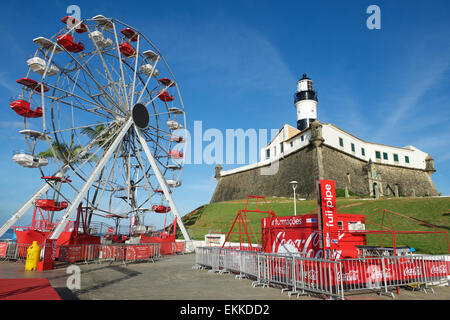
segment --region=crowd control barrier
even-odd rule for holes
[[[57,261],[70,263],[81,262],[87,263],[92,262],[100,263],[105,262],[121,262],[128,263],[140,261],[154,261],[162,256],[160,243],[147,243],[145,244],[91,244],[69,245],[61,245],[57,247],[58,254]],[[26,258],[26,254],[29,244],[5,243],[0,243],[0,259],[17,260],[21,260]],[[175,253],[175,243],[173,248],[172,254]]]
[[[287,291],[290,296],[297,293],[297,297],[303,294],[311,293],[323,295],[328,298],[344,299],[345,293],[360,290],[374,290],[394,296],[389,289],[410,286],[422,286],[426,288],[431,285],[445,284],[449,285],[450,256],[415,255],[396,257],[392,256],[380,257],[364,257],[356,259],[342,259],[338,260],[316,259],[293,255],[269,253],[213,247],[196,247],[196,264],[193,268],[204,269],[217,273],[231,272],[237,274],[237,277],[245,277],[255,280],[251,283],[254,288],[259,285],[281,287],[283,291]]]

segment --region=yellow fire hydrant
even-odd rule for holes
[[[39,262],[41,248],[38,246],[37,241],[33,241],[33,243],[27,250],[27,255],[25,267],[25,270],[36,270],[38,262]]]

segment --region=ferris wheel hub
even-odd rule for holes
[[[134,105],[132,112],[133,121],[135,125],[142,129],[148,128],[147,127],[149,123],[149,113],[146,106],[140,103],[138,103]]]

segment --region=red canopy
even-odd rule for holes
[[[163,85],[172,87],[175,86],[175,83],[171,80],[168,78],[160,78],[162,79],[157,80],[163,84]]]
[[[41,91],[41,85],[36,81],[32,79],[28,78],[22,78],[17,80],[16,81],[16,82],[40,93]],[[49,88],[44,85],[43,87],[44,91],[45,92],[49,91]]]
[[[126,29],[121,30],[121,33],[131,41],[137,41],[138,37],[138,34],[133,30],[129,28],[124,28]]]
[[[61,21],[67,25],[69,21],[70,25],[69,27],[77,25],[79,22],[79,20],[71,16],[67,16],[61,19]],[[81,24],[74,30],[78,33],[83,33],[87,31],[87,28],[85,24]],[[70,19],[72,20],[69,20]]]

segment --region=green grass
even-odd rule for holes
[[[404,217],[400,217],[393,214],[385,215],[385,226],[389,226],[389,218],[396,231],[437,231],[431,225],[447,232],[450,230],[450,198],[384,198],[376,200],[367,200],[356,198],[337,198],[337,208],[341,211],[352,214],[362,214],[367,217],[375,212],[385,209],[396,212],[421,221],[413,221]],[[227,234],[239,210],[244,209],[246,200],[229,201],[205,205],[195,210],[182,218],[191,238],[197,240],[204,240],[204,235],[211,232],[218,232]],[[396,235],[396,242],[397,246],[407,245],[416,249],[418,253],[441,254],[448,254],[447,237],[442,234],[406,234],[404,235]],[[275,212],[277,216],[288,216],[294,213],[293,199],[283,198],[267,198],[270,210]],[[266,214],[248,213],[248,231],[256,234],[251,236],[253,242],[260,238],[261,226],[261,218],[269,216]],[[382,237],[378,235],[367,235],[367,245],[380,245],[382,240],[384,246],[392,246],[392,238],[390,234]],[[315,210],[317,206],[316,200],[297,201],[297,215]],[[366,226],[367,230],[377,230],[380,228],[368,222],[381,224],[382,212],[367,219]],[[267,210],[265,203],[260,200],[259,205],[260,210]],[[252,210],[256,208],[254,200],[249,203],[248,209]],[[238,235],[232,235],[231,241],[239,241]],[[240,231],[237,222],[233,231]]]

